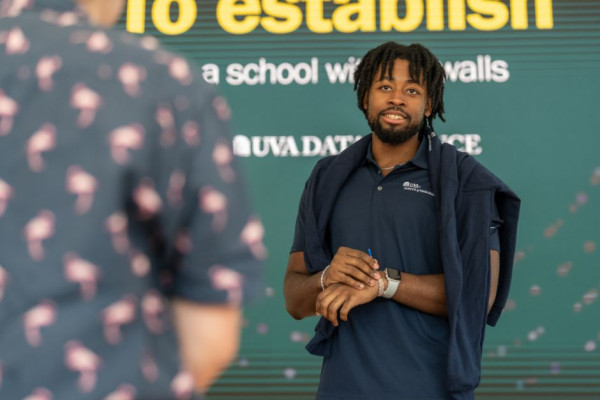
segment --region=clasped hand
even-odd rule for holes
[[[323,278],[325,290],[318,295],[316,303],[317,315],[321,315],[331,322],[334,326],[338,326],[338,311],[340,320],[347,321],[348,313],[356,306],[370,302],[378,295],[378,280],[381,276],[377,261],[363,251],[340,246]]]

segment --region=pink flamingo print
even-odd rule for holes
[[[30,395],[23,399],[24,400],[50,400],[54,399],[52,394],[48,389],[44,388],[36,388]]]
[[[157,50],[160,46],[160,42],[154,37],[149,35],[141,38],[139,44],[140,42],[141,47],[149,51],[153,51]]]
[[[43,300],[38,304],[24,314],[23,319],[26,340],[32,347],[36,347],[40,346],[42,341],[41,328],[50,326],[54,324],[56,320],[57,311],[54,303],[48,300]]]
[[[109,135],[109,141],[111,149],[111,154],[113,159],[117,164],[122,165],[126,164],[130,158],[129,151],[134,150],[138,150],[142,148],[144,144],[144,139],[145,129],[139,124],[132,124],[120,127],[112,131]]]
[[[32,4],[32,0],[14,0],[8,4],[8,8],[6,12],[7,16],[13,17],[17,16],[21,13],[23,9],[28,8],[30,8]]]
[[[165,147],[169,147],[173,145],[175,141],[176,137],[175,121],[174,116],[172,110],[167,106],[163,105],[158,107],[155,114],[155,118],[157,122],[160,126],[162,130],[161,135],[161,144]]]
[[[127,295],[120,300],[110,305],[102,311],[102,316],[105,339],[110,344],[115,345],[121,342],[122,340],[121,326],[131,323],[135,319],[137,299],[132,295]]]
[[[7,183],[4,180],[0,179],[0,217],[2,217],[6,210],[8,205],[8,201],[10,200],[13,195],[14,189]]]
[[[80,113],[77,122],[79,128],[88,128],[94,121],[97,109],[102,105],[102,99],[100,95],[82,83],[78,83],[73,87],[71,95],[71,107],[80,110]]]
[[[78,341],[73,340],[66,343],[64,361],[67,368],[80,374],[78,380],[78,386],[81,391],[85,393],[92,392],[96,385],[97,373],[98,370],[101,366],[102,362],[99,356],[84,346]]]
[[[141,94],[141,90],[140,83],[146,79],[146,69],[131,63],[126,63],[120,67],[118,73],[118,80],[122,83],[124,90],[129,96],[133,97],[137,97]]]
[[[218,169],[220,177],[224,181],[230,183],[236,180],[236,175],[231,165],[234,157],[231,149],[227,141],[219,141],[215,146],[213,150],[212,157]]]
[[[41,126],[39,130],[34,133],[27,142],[26,149],[27,158],[30,169],[34,172],[40,172],[45,168],[45,163],[41,153],[50,151],[54,149],[56,145],[56,127],[50,123],[46,123]]]
[[[167,191],[167,198],[172,206],[181,206],[183,201],[183,190],[185,186],[186,182],[186,176],[184,172],[180,170],[175,170],[171,174]]]
[[[189,233],[187,230],[181,230],[177,235],[175,239],[175,246],[178,251],[183,254],[189,254],[193,248],[193,242]]]
[[[48,239],[54,235],[55,217],[51,211],[43,210],[37,214],[37,216],[28,222],[24,229],[24,235],[28,245],[28,251],[32,259],[36,261],[39,261],[43,259],[45,255],[44,247],[42,242]]]
[[[130,242],[128,238],[127,233],[128,222],[127,217],[124,213],[120,212],[115,212],[106,219],[105,226],[106,228],[111,235],[113,246],[115,250],[118,254],[125,254],[130,246]]]
[[[90,35],[87,41],[87,49],[91,52],[101,53],[106,54],[110,52],[113,48],[113,44],[110,38],[105,33],[101,31],[97,31]]]
[[[145,220],[150,218],[157,214],[162,208],[162,201],[159,195],[154,188],[154,185],[152,181],[148,179],[144,179],[135,189],[133,195],[133,199],[137,206],[140,217]]]
[[[198,124],[194,121],[188,121],[183,124],[182,131],[183,139],[189,146],[194,147],[198,146],[201,141],[200,134],[200,130]]]
[[[182,86],[187,86],[191,84],[193,80],[193,75],[188,63],[185,59],[179,57],[175,57],[170,61],[168,66],[170,75],[179,82]]]
[[[266,258],[267,252],[266,248],[263,242],[264,232],[264,228],[260,220],[256,218],[251,218],[243,229],[240,235],[241,242],[248,246],[255,258],[262,260]]]
[[[158,379],[159,375],[159,371],[158,366],[155,360],[154,360],[150,354],[146,354],[141,357],[140,362],[140,366],[142,373],[143,377],[149,382],[154,382]]]
[[[55,55],[50,57],[42,57],[38,62],[35,69],[35,74],[37,77],[40,90],[45,91],[51,91],[54,86],[53,76],[62,66],[62,60],[60,56]]]
[[[14,116],[18,113],[19,107],[16,101],[9,97],[4,91],[0,89],[0,136],[5,136],[9,134],[12,128]]]
[[[209,271],[210,280],[213,288],[219,290],[224,290],[228,292],[228,302],[231,304],[236,305],[240,304],[243,295],[242,288],[243,276],[239,273],[233,270],[223,266],[218,265],[210,268]]]
[[[216,232],[222,231],[225,227],[227,223],[227,198],[220,192],[210,186],[206,186],[201,188],[199,193],[200,209],[207,214],[212,214],[213,217],[211,225],[212,229]]]
[[[166,308],[162,295],[155,290],[149,290],[144,296],[142,300],[142,311],[143,319],[148,329],[155,334],[160,334],[164,332],[165,326],[164,315]]]
[[[75,207],[75,212],[78,214],[85,214],[91,209],[94,198],[94,194],[98,187],[98,182],[96,178],[84,170],[79,166],[71,166],[67,169],[66,186],[67,191],[77,196]]]
[[[225,98],[221,96],[217,96],[213,101],[213,107],[217,114],[217,115],[221,120],[226,121],[230,119],[231,117],[231,110],[228,103]]]
[[[68,252],[63,256],[64,273],[66,280],[80,285],[80,294],[83,300],[87,301],[93,298],[96,293],[97,283],[100,273],[100,268],[88,261],[81,258],[74,252]]]
[[[142,277],[146,276],[150,271],[151,265],[149,258],[143,253],[138,251],[132,251],[129,257],[130,259],[130,263],[132,272],[135,276]]]
[[[49,9],[45,9],[40,14],[40,18],[45,21],[63,27],[75,25],[79,22],[79,17],[77,13],[73,12],[57,12]]]
[[[9,55],[23,54],[27,52],[30,46],[30,42],[25,35],[23,31],[19,28],[14,28],[9,31],[6,40],[6,54]]]
[[[134,400],[137,393],[135,387],[129,384],[122,384],[113,392],[107,396],[102,400]]]
[[[0,267],[0,302],[1,302],[4,296],[5,289],[8,283],[9,279],[9,275],[7,271],[1,266]]]
[[[185,371],[181,371],[175,376],[171,382],[171,391],[175,396],[177,400],[186,400],[190,399],[193,392],[194,387],[194,383],[193,378],[190,373]]]

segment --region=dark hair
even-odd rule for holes
[[[431,114],[426,119],[428,125],[433,129],[432,120],[437,117],[444,121],[444,109],[443,96],[444,90],[445,72],[439,60],[426,48],[419,44],[403,45],[390,41],[370,50],[361,60],[354,73],[354,89],[357,93],[358,107],[366,116],[367,112],[364,106],[364,99],[370,88],[376,73],[380,70],[380,79],[382,79],[385,73],[392,74],[395,59],[407,60],[410,64],[410,78],[420,83],[422,77],[427,89],[427,96],[431,101]]]

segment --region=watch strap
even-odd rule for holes
[[[389,278],[388,270],[386,267],[385,272],[386,278],[388,283],[387,287],[383,293],[382,297],[387,298],[392,298],[395,294],[401,281],[399,280]]]

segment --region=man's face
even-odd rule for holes
[[[370,88],[364,100],[363,106],[367,112],[367,118],[370,128],[381,141],[388,144],[397,145],[405,142],[419,132],[424,118],[431,114],[431,101],[427,99],[427,93],[425,85],[411,79],[409,69],[409,61],[400,59],[395,59],[391,76],[385,76],[380,80],[380,71],[375,74]]]

